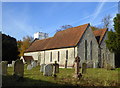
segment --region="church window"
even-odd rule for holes
[[[52,62],[52,51],[50,54],[50,62]]]
[[[68,59],[68,50],[66,50],[66,59]]]
[[[87,40],[85,40],[85,60],[87,60]]]
[[[90,58],[92,61],[92,40],[90,43]]]
[[[59,63],[60,54],[59,50],[58,53],[58,61]]]

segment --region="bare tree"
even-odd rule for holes
[[[106,28],[110,28],[109,27],[111,23],[111,18],[113,18],[109,15],[105,16],[102,20],[103,24],[104,22],[104,27]]]
[[[73,28],[72,27],[71,25],[62,25],[64,26],[60,26],[60,28],[55,31],[58,32],[69,28]]]

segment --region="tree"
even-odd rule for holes
[[[20,55],[18,56],[23,56],[25,51],[30,45],[33,41],[34,40],[33,37],[29,36],[25,36],[27,37],[23,37],[23,41],[19,41],[17,42],[18,44],[19,52],[20,50]]]
[[[60,28],[55,31],[58,32],[69,28],[73,28],[72,27],[71,25],[62,25],[64,26],[60,26]]]
[[[4,34],[2,34],[2,60],[4,61],[8,61],[9,63],[13,60],[15,60],[19,58],[19,57],[18,54],[19,56],[19,51],[18,51],[16,39],[8,35]]]
[[[112,16],[108,15],[106,16],[102,19],[103,25],[104,23],[104,28],[109,28],[109,27],[111,23],[111,17]]]
[[[23,42],[20,40],[18,41],[17,42],[18,51],[20,52],[19,56],[21,56],[22,48],[21,49]]]
[[[119,56],[120,58],[120,14],[117,14],[115,18],[114,19],[114,31],[112,31],[112,30],[108,32],[108,40],[106,40],[106,44],[108,48],[110,51],[115,53],[115,58],[116,56],[117,62],[119,62],[120,61]],[[116,64],[119,66],[120,66],[120,63],[118,63]]]

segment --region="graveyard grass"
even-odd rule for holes
[[[87,73],[85,74],[83,74],[82,78],[79,80],[74,79],[73,77],[74,73],[74,69],[68,69],[70,68],[66,69],[60,68],[60,72],[57,74],[57,78],[55,80],[54,77],[50,76],[43,76],[39,69],[41,68],[38,66],[34,68],[31,70],[26,70],[27,66],[25,64],[24,71],[24,79],[20,80],[21,81],[16,81],[12,75],[13,73],[13,68],[11,67],[8,68],[8,75],[2,77],[3,81],[3,86],[117,86],[118,84],[118,71],[120,71],[120,68],[118,68],[114,70],[109,70],[98,68],[89,68],[87,69]]]

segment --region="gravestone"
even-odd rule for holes
[[[12,65],[14,68],[15,61],[12,61]]]
[[[20,77],[23,77],[24,75],[24,65],[22,60],[17,59],[15,62],[14,67],[14,75],[16,75]]]
[[[44,66],[47,64],[41,64],[40,67],[40,72],[43,72],[44,70]]]
[[[87,68],[93,68],[93,62],[91,61],[87,64]]]
[[[38,64],[34,61],[32,61],[31,65],[33,66],[31,67],[36,67],[37,65]]]
[[[12,67],[12,64],[8,64],[8,67]]]
[[[0,64],[0,65],[2,69],[0,73],[2,73],[2,75],[7,75],[7,63],[9,62],[5,61],[2,61]]]
[[[59,73],[59,65],[56,60],[55,63],[53,65],[53,74]]]
[[[27,70],[31,70],[32,69],[32,65],[30,63],[27,67]]]
[[[87,65],[86,63],[82,63],[82,73],[86,73]]]
[[[48,64],[44,66],[44,68],[43,75],[46,76],[52,76],[53,69],[53,65],[52,64]]]

